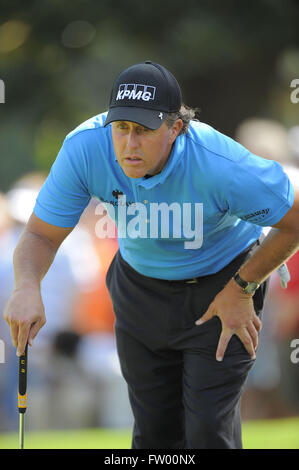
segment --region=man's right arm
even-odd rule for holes
[[[68,234],[72,231],[74,227],[68,228],[58,227],[47,223],[38,218],[35,214],[32,214],[21,236],[15,249],[13,259],[15,283],[14,284],[14,289],[10,298],[6,305],[3,316],[10,327],[10,332],[13,344],[17,349],[17,355],[19,356],[24,352],[27,341],[32,347],[32,341],[46,321],[44,309],[41,294],[41,282],[51,265],[59,247]]]

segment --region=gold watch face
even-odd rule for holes
[[[255,292],[259,286],[257,283],[251,282],[244,288],[244,291],[249,294],[250,294]]]

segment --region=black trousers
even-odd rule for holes
[[[106,283],[110,293],[116,317],[115,330],[118,351],[122,372],[128,386],[129,397],[135,421],[132,444],[132,449],[199,449],[242,448],[240,406],[240,398],[248,373],[254,362],[237,336],[231,338],[222,362],[216,361],[216,350],[221,331],[221,321],[217,316],[197,327],[194,322],[203,315],[216,295],[221,290],[250,254],[252,246],[237,257],[227,266],[218,273],[199,278],[197,283],[187,283],[183,281],[166,281],[142,276],[123,260],[118,251],[107,273]],[[267,285],[266,281],[256,292],[253,299],[256,312],[261,317]]]

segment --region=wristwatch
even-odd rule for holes
[[[249,282],[245,281],[240,277],[238,273],[237,272],[233,278],[238,285],[242,288],[244,292],[248,294],[252,294],[258,289],[260,285],[258,283],[254,282]]]

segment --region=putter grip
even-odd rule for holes
[[[25,413],[27,406],[27,354],[28,344],[26,344],[25,350],[23,355],[19,357],[19,380],[18,401],[18,408],[20,413]]]

